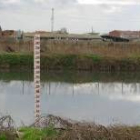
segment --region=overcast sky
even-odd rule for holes
[[[29,31],[42,30],[50,31],[51,27],[51,9],[54,8],[55,10],[55,18],[54,29],[57,30],[61,28],[66,27],[69,32],[82,33],[91,32],[92,27],[94,31],[104,33],[114,29],[131,30],[140,30],[140,0],[0,0],[0,24],[3,29],[14,29],[16,30],[20,29],[25,31]]]

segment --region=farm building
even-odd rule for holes
[[[24,34],[26,38],[33,38],[35,34],[36,33],[40,33],[41,38],[41,39],[50,40],[48,39],[57,40],[55,39],[60,40],[98,40],[96,41],[101,40],[101,37],[98,35],[83,34],[66,34],[58,33],[44,32],[41,33],[42,32],[36,32],[34,33],[26,33]]]
[[[14,30],[5,30],[1,32],[1,37],[4,37],[2,38],[7,37],[14,37],[16,33],[15,32]]]
[[[21,39],[23,36],[23,32],[19,30],[20,31],[10,30],[4,30],[2,31],[1,27],[0,29],[0,38],[3,39]]]
[[[140,39],[140,31],[123,31],[119,30],[116,30],[109,32],[109,36],[116,37],[124,38],[129,39]]]

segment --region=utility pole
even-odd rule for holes
[[[51,23],[51,32],[55,31],[54,30],[54,8],[52,8],[52,12]]]
[[[93,31],[91,33],[93,34],[94,33],[93,26],[91,30]]]

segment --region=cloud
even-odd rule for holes
[[[98,5],[102,4],[113,5],[138,5],[139,4],[140,6],[140,1],[136,0],[78,0],[78,3],[81,4],[91,4]]]
[[[56,0],[34,0],[35,2],[40,3],[64,3],[62,4],[70,3],[74,3],[78,1],[76,0],[58,0],[60,1]]]
[[[86,32],[90,32],[92,26],[96,32],[107,32],[114,29],[139,30],[139,25],[140,19],[139,21],[140,10],[139,5],[134,5],[140,3],[138,0],[98,0],[100,1],[94,0],[85,0],[86,5],[83,0],[0,0],[0,18],[1,20],[0,25],[5,29],[19,29],[29,31],[39,30],[43,30],[50,31],[51,23],[51,11],[52,7],[55,8],[55,24],[54,26],[55,30],[65,27],[71,32],[77,32],[81,33]]]
[[[20,2],[20,0],[0,0],[0,4],[3,5],[15,4],[19,4]]]
[[[46,7],[44,6],[49,7],[59,7],[63,6],[61,7],[66,6],[78,3],[77,0],[34,0],[34,2],[33,0],[34,4],[39,4],[41,6]]]
[[[5,8],[6,9],[10,10],[10,9],[14,10],[19,9],[37,9],[35,10],[43,8],[45,9],[46,8],[50,8],[48,9],[53,8],[51,7],[62,9],[59,7],[64,7],[62,8],[69,6],[73,6],[71,5],[76,4],[79,2],[76,0],[0,0],[0,10]]]
[[[20,0],[0,0],[0,10],[2,10],[6,9],[4,10],[9,9],[17,9],[15,8],[19,7],[20,3]]]
[[[6,4],[15,3],[19,3],[21,1],[19,0],[5,0],[0,2],[4,3],[8,3]]]
[[[135,94],[131,95],[126,95],[128,96],[120,95],[112,95],[114,96],[110,95],[109,94],[109,99],[112,100],[121,100],[135,102],[140,102],[140,96]]]

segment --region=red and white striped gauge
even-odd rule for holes
[[[41,90],[40,85],[40,35],[38,34],[37,33],[34,37],[34,78],[35,94],[35,117],[36,121],[40,118],[41,114],[40,103],[40,99],[41,93],[40,88]]]

